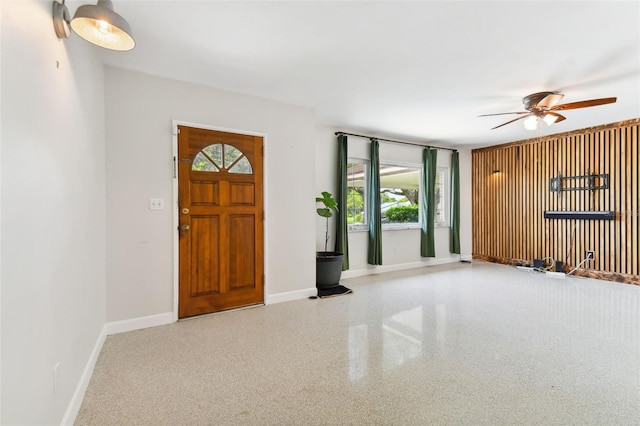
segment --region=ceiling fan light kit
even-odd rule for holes
[[[543,122],[544,120],[546,124],[550,126],[558,121],[558,117],[555,116],[550,114],[546,114],[543,118]]]
[[[479,117],[500,115],[517,114],[521,116],[492,128],[491,130],[496,129],[516,121],[524,120],[524,127],[529,130],[536,130],[538,127],[538,122],[540,118],[549,126],[555,123],[565,120],[567,118],[554,111],[561,111],[602,105],[616,102],[617,98],[613,97],[587,100],[562,104],[557,104],[563,99],[564,94],[546,91],[531,94],[524,97],[522,100],[525,111],[488,114],[480,115]]]
[[[530,130],[536,130],[538,127],[538,117],[537,117],[533,115],[527,117],[523,122],[525,129]]]

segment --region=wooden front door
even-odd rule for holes
[[[264,303],[263,213],[263,139],[259,137],[182,126],[178,126],[178,204],[179,226],[179,318],[187,317],[255,304]]]

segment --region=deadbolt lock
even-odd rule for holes
[[[184,214],[189,214],[189,212],[190,212],[188,208],[184,208],[180,211]]]

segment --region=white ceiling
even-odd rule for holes
[[[384,1],[321,1],[255,2],[114,0],[115,10],[130,22],[138,46],[127,53],[103,52],[106,64],[313,108],[317,123],[356,133],[424,142],[444,146],[478,146],[502,143],[640,117],[640,2],[586,1],[467,1]],[[522,110],[521,97],[538,91],[558,91],[565,94],[564,102],[615,96],[618,103],[563,112],[567,119],[548,128],[543,122],[539,131],[526,131],[520,121],[495,130],[489,129],[515,116],[476,117],[481,114]]]

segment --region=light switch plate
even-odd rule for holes
[[[152,210],[164,210],[164,199],[162,198],[150,198],[149,205],[149,209]]]

